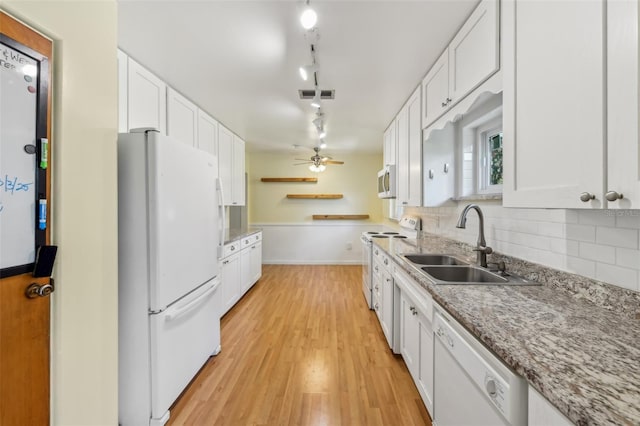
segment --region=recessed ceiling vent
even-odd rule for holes
[[[315,95],[315,89],[299,89],[299,93],[300,99],[308,100],[312,100]],[[328,90],[324,89],[320,91],[322,100],[329,100],[335,98],[335,90]]]

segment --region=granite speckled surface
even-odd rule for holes
[[[534,275],[545,285],[537,286],[456,285],[435,285],[411,266],[399,253],[447,253],[474,259],[469,245],[437,236],[423,235],[420,240],[377,240],[373,242],[391,255],[395,262],[420,283],[436,301],[515,371],[522,376],[547,399],[577,425],[640,425],[640,321],[635,319],[635,314],[640,311],[640,303],[637,295],[609,286],[583,280],[578,276],[549,269],[505,256],[496,255],[489,261],[508,260],[507,269],[530,278]],[[615,303],[624,304],[624,310],[615,307]],[[592,292],[589,288],[595,285],[597,289]],[[578,284],[566,281],[577,280]]]
[[[224,243],[227,244],[238,240],[261,231],[263,230],[260,228],[249,227],[247,228],[233,228],[229,229],[229,228],[225,229],[225,236]]]

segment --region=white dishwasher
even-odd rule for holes
[[[447,313],[439,306],[435,312],[433,325],[435,337],[434,358],[434,426],[470,426],[527,425],[527,388],[525,380],[513,372]]]

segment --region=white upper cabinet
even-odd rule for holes
[[[420,206],[422,202],[422,160],[421,115],[421,89],[419,86],[409,99],[400,112],[397,119],[398,126],[397,189],[398,187],[397,198],[399,206]]]
[[[422,83],[423,96],[424,100],[422,121],[425,127],[446,112],[452,100],[449,96],[449,57],[447,49],[440,57],[429,71]]]
[[[491,76],[500,69],[500,33],[499,5],[497,0],[483,0],[477,7],[440,57],[425,76],[422,83],[423,98],[422,111],[422,126],[427,127]]]
[[[608,107],[607,120],[607,145],[608,161],[607,176],[608,180],[605,192],[613,201],[607,201],[607,208],[640,209],[640,141],[638,132],[640,111],[639,107],[638,30],[638,1],[608,1],[607,6],[607,26],[608,30],[607,43],[607,103]],[[624,196],[616,199],[614,192]]]
[[[233,148],[233,142],[234,136],[232,132],[220,124],[218,127],[218,154],[219,176],[222,186],[223,191],[224,205],[231,205],[232,189]]]
[[[504,171],[503,204],[508,207],[588,208],[603,207],[605,116],[605,9],[603,0],[584,2],[538,2],[526,0],[503,1],[503,56],[504,106],[503,121]],[[637,167],[637,137],[635,162]]]
[[[158,129],[162,134],[166,134],[166,118],[167,114],[166,101],[166,86],[164,82],[132,59],[128,57],[128,75],[127,84],[128,88],[127,101],[127,130],[138,128],[146,127]]]
[[[167,134],[174,139],[191,146],[197,147],[198,119],[198,107],[172,88],[168,86],[167,93]]]
[[[396,121],[394,120],[387,129],[384,134],[383,159],[383,163],[386,167],[386,165],[396,165],[396,152],[397,148],[396,127]]]
[[[128,112],[127,103],[127,94],[128,90],[127,86],[128,78],[127,71],[128,73],[128,57],[125,53],[118,49],[117,52],[118,74],[118,133],[125,133],[128,131],[127,110]]]
[[[198,109],[198,126],[197,147],[201,150],[205,151],[213,155],[218,156],[218,125],[217,121],[203,111]]]
[[[500,66],[499,43],[499,6],[497,0],[486,0],[480,3],[449,45],[448,51],[449,63],[449,96],[452,102],[462,98],[498,70]]]
[[[233,146],[233,160],[232,183],[232,194],[231,203],[232,205],[243,206],[245,205],[245,141],[236,136],[235,135]]]
[[[230,131],[220,124],[218,127],[218,153],[219,175],[223,187],[224,205],[241,206],[245,205],[245,144],[243,140],[236,136]]]

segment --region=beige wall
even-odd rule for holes
[[[382,222],[382,202],[377,197],[376,176],[382,164],[382,154],[366,154],[334,155],[335,159],[344,161],[345,165],[329,165],[325,171],[320,173],[310,172],[306,165],[294,166],[295,158],[306,158],[312,155],[314,151],[308,150],[296,155],[259,152],[247,152],[249,223],[291,223],[310,222],[312,214],[370,214],[370,222]],[[286,199],[287,193],[340,193],[344,195],[342,199],[328,200]],[[264,183],[259,180],[263,177],[318,177],[318,183]]]
[[[23,1],[0,1],[4,9],[54,40],[53,173],[53,243],[60,246],[55,271],[56,289],[52,301],[52,425],[117,425],[117,191],[116,145],[117,131],[117,84],[116,59],[117,37],[117,6],[115,0],[89,1]]]

